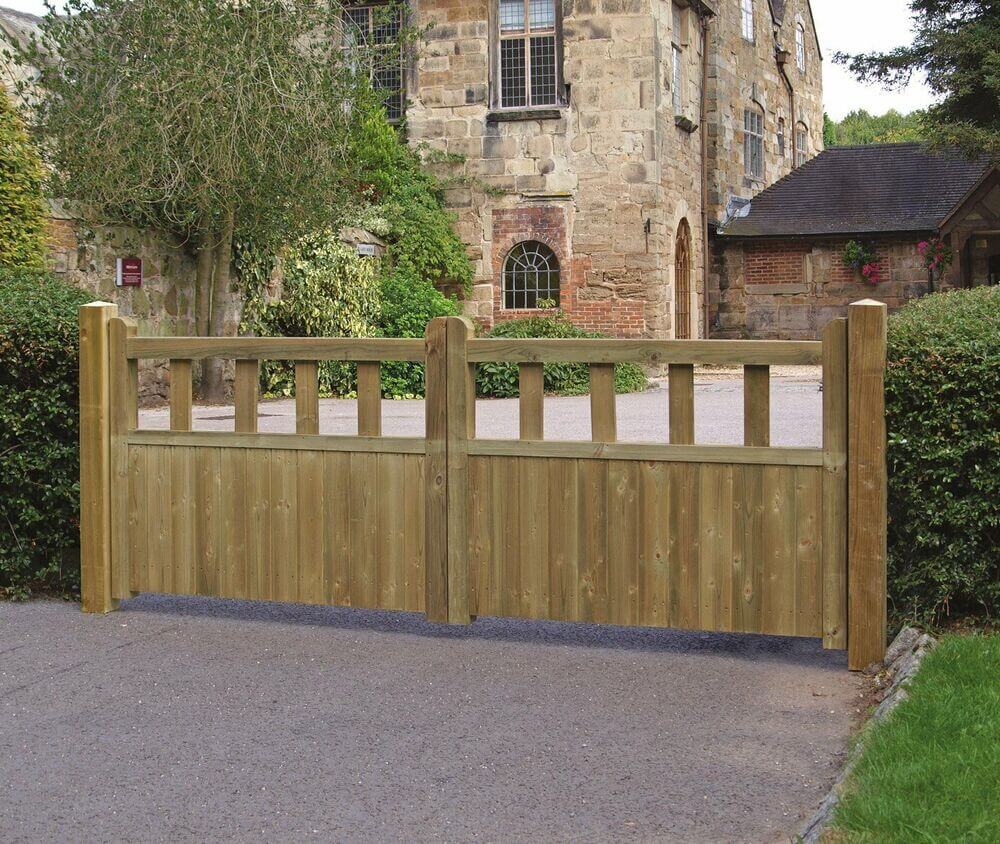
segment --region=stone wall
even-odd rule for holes
[[[787,0],[781,23],[775,27],[768,0],[754,0],[755,38],[751,43],[742,34],[739,0],[725,0],[720,4],[720,14],[712,22],[714,49],[710,51],[708,98],[709,213],[712,220],[723,221],[732,198],[749,199],[790,172],[794,166],[794,135],[796,124],[806,127],[809,139],[807,157],[812,158],[823,149],[822,62],[808,0]],[[744,154],[744,110],[758,107],[764,115],[764,177],[757,180],[746,177]],[[799,21],[805,27],[806,71],[799,70],[796,62],[795,31]],[[780,119],[785,121],[785,153],[780,155],[777,136]],[[775,55],[779,46],[789,53],[783,65],[787,81],[783,76]]]
[[[713,266],[710,280],[713,337],[767,339],[818,339],[830,319],[846,316],[847,304],[867,297],[884,302],[893,312],[910,300],[931,292],[930,280],[916,246],[922,238],[914,235],[898,239],[883,239],[873,243],[884,279],[876,286],[869,284],[854,270],[843,265],[842,257],[848,239],[814,241],[794,240],[787,241],[718,239],[713,244]],[[953,267],[948,279],[936,281],[936,289],[952,288],[957,282]]]

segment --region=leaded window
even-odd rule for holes
[[[673,44],[672,49],[672,66],[673,84],[672,97],[673,107],[675,115],[682,115],[683,95],[682,52],[679,46]]]
[[[515,245],[508,254],[503,266],[503,304],[505,309],[529,309],[558,306],[560,293],[560,271],[558,259],[550,247],[536,241],[526,241]]]
[[[388,119],[395,122],[402,118],[405,106],[405,94],[403,74],[403,58],[400,38],[403,22],[403,6],[400,2],[376,5],[347,7],[343,13],[345,25],[344,32],[345,48],[360,46],[369,50],[371,82],[375,91],[382,95]]]
[[[798,69],[804,72],[806,68],[805,35],[805,28],[803,23],[799,22],[796,27],[796,58]]]
[[[796,136],[795,163],[796,167],[803,165],[808,159],[808,130],[801,126],[796,128]]]
[[[746,109],[744,115],[744,143],[745,173],[747,177],[757,180],[763,179],[764,168],[763,135],[763,114],[755,109]]]
[[[683,26],[683,11],[675,2],[672,6],[672,51],[671,55],[672,85],[672,103],[675,115],[682,115],[683,105],[683,43],[684,39]]]
[[[777,141],[778,152],[780,156],[784,157],[786,152],[785,122],[784,118],[778,118]]]
[[[753,0],[741,0],[741,9],[742,31],[743,38],[749,41],[753,41],[755,36]]]
[[[555,0],[499,0],[499,104],[501,108],[525,108],[537,106],[553,106],[558,104],[559,70],[558,66],[559,48],[558,42],[559,34],[557,12]]]

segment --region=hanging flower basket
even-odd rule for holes
[[[943,275],[953,263],[954,254],[951,248],[939,237],[919,242],[917,248],[926,269],[938,275]]]
[[[874,248],[869,244],[851,240],[846,246],[842,259],[845,266],[852,268],[868,283],[874,286],[883,281],[882,270],[878,262]]]

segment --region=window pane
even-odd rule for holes
[[[525,24],[524,15],[524,5],[523,0],[500,0],[500,24],[501,32],[507,33],[524,31]]]
[[[383,95],[387,113],[387,117],[391,120],[397,120],[402,117],[403,95],[402,75],[400,62],[397,54],[393,52],[378,62],[374,70],[372,83],[375,90]]]
[[[401,27],[401,17],[400,10],[385,7],[373,10],[373,39],[375,44],[389,44],[398,40]]]
[[[555,38],[551,36],[531,38],[531,99],[532,105],[556,105],[556,81]]]
[[[677,46],[672,47],[673,97],[673,106],[675,115],[681,114],[682,104],[682,65],[681,60],[682,56],[681,51]]]
[[[502,40],[500,44],[501,102],[501,107],[523,107],[527,105],[526,96],[526,88],[525,45],[523,40],[519,39]]]
[[[560,277],[558,260],[550,248],[541,243],[529,241],[519,244],[512,249],[504,263],[503,278],[503,306],[510,309],[537,308],[540,300],[548,300],[559,305]]]
[[[367,43],[370,24],[370,8],[352,8],[344,11],[344,38],[345,46]]]
[[[554,0],[530,0],[530,26],[532,31],[555,28],[555,4]]]

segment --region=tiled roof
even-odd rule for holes
[[[987,161],[971,161],[956,154],[934,154],[918,143],[836,147],[821,153],[766,190],[720,227],[720,234],[735,237],[803,236],[928,231],[935,230],[993,168]]]

